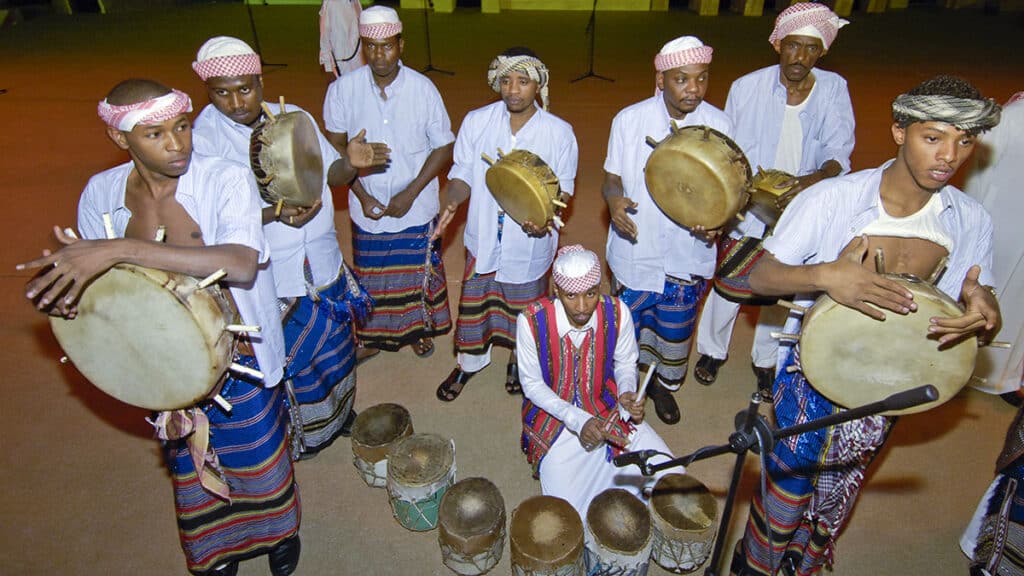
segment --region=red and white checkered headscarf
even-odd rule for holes
[[[557,286],[566,292],[572,294],[578,294],[586,291],[598,285],[601,279],[601,268],[599,260],[595,253],[578,244],[562,247],[558,252],[552,267],[552,276]]]
[[[654,63],[656,70],[660,72],[692,64],[710,64],[712,60],[713,48],[703,44],[699,38],[692,36],[682,36],[665,44],[655,58]]]
[[[362,11],[359,18],[359,36],[373,39],[386,39],[402,33],[403,26],[395,10],[385,6],[372,6]]]
[[[129,105],[111,105],[105,99],[98,104],[98,115],[107,125],[129,133],[137,125],[152,125],[160,123],[192,111],[192,104],[188,94],[172,88],[172,91],[162,96]]]
[[[776,19],[774,28],[768,40],[776,48],[783,38],[790,35],[798,35],[815,37],[822,41],[823,47],[827,50],[834,41],[840,28],[848,24],[847,20],[842,19],[825,5],[812,2],[799,2],[783,10]]]
[[[208,39],[199,49],[196,61],[192,63],[192,67],[203,82],[212,77],[228,77],[252,75],[259,75],[262,71],[260,56],[245,42],[236,38],[225,36],[219,36]]]

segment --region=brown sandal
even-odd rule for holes
[[[414,352],[419,358],[428,358],[434,353],[434,344],[431,338],[425,338],[420,339],[411,345]]]

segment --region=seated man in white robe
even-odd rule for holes
[[[561,248],[552,268],[556,298],[545,298],[529,305],[517,319],[516,349],[524,395],[522,447],[540,480],[543,494],[566,499],[584,518],[591,499],[607,488],[623,488],[641,497],[659,476],[645,477],[635,468],[617,468],[611,458],[625,451],[650,449],[662,453],[649,462],[656,463],[671,458],[670,450],[654,430],[644,422],[644,401],[637,399],[637,369],[638,348],[628,307],[615,297],[600,294],[601,266],[596,254],[578,245]]]

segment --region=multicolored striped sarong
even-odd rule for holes
[[[980,505],[982,515],[974,549],[970,554],[972,574],[983,569],[993,576],[1016,576],[1024,573],[1024,458],[1020,458],[998,475],[986,495],[988,499]]]
[[[357,326],[357,336],[367,346],[385,350],[394,351],[425,338],[446,334],[452,328],[440,239],[428,245],[433,224],[411,227],[396,233],[370,233],[353,224],[353,267],[360,283],[375,300],[374,310],[368,321]]]
[[[475,274],[475,257],[467,253],[455,338],[456,353],[483,354],[493,345],[515,348],[516,317],[527,305],[547,295],[548,289],[548,280],[546,275],[534,281],[523,284],[513,284],[496,282],[496,273]]]
[[[767,459],[767,494],[754,494],[744,538],[737,545],[730,572],[740,575],[772,574],[770,564],[788,566],[791,574],[799,576],[818,574],[825,565],[831,565],[836,535],[845,524],[865,479],[865,472],[887,437],[896,417],[871,416],[834,426],[780,439]],[[842,411],[811,387],[801,371],[790,373],[782,368],[774,384],[775,417],[780,428],[800,424]],[[785,365],[799,365],[799,350],[795,348]],[[773,545],[769,553],[766,515],[769,520]]]
[[[335,282],[318,290],[319,302],[308,296],[297,299],[284,321],[284,335],[287,349],[286,384],[290,386],[295,398],[290,400],[292,414],[291,441],[293,458],[297,459],[301,452],[316,452],[328,446],[339,434],[353,406],[356,385],[355,358],[355,345],[352,328],[353,320],[345,304],[348,293],[347,274],[343,268]]]
[[[704,292],[706,281],[701,280],[691,284],[685,284],[673,278],[667,278],[662,293],[634,290],[624,287],[618,297],[629,306],[636,330],[639,347],[639,364],[648,366],[654,361],[658,362],[656,373],[665,386],[674,390],[681,385],[686,372],[691,338],[694,328],[700,300]]]
[[[726,300],[743,304],[774,304],[778,298],[755,296],[749,284],[749,277],[753,268],[765,253],[761,239],[745,236],[737,239],[727,237],[720,240],[718,254],[718,263],[713,283],[714,290]]]
[[[221,564],[266,552],[298,531],[300,518],[299,500],[287,444],[287,416],[283,386],[267,389],[229,376],[220,393],[233,407],[229,414],[211,402],[204,402],[202,407],[210,422],[210,444],[216,451],[222,472],[230,489],[231,504],[209,493],[200,485],[185,440],[165,442],[165,457],[171,473],[180,538],[189,570],[193,572],[207,571]],[[256,368],[255,358],[242,356],[238,363]]]

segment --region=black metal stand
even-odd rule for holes
[[[435,72],[446,75],[453,76],[454,72],[434,67],[432,63],[431,46],[429,20],[429,13],[433,8],[433,2],[430,0],[426,0],[423,7],[424,23],[424,27],[426,42],[427,64],[421,71],[425,73]]]
[[[597,74],[594,71],[595,46],[596,34],[596,12],[598,0],[594,0],[592,10],[586,31],[589,35],[589,43],[588,60],[589,64],[588,71],[582,75],[570,81],[571,84],[587,78],[595,78],[614,83],[614,79]]]
[[[661,470],[681,466],[687,466],[694,462],[729,453],[737,455],[711,559],[705,572],[705,576],[718,576],[718,569],[747,452],[752,449],[757,453],[766,453],[772,450],[777,440],[783,438],[892,410],[900,410],[937,400],[938,393],[934,386],[926,385],[893,395],[883,400],[801,424],[776,430],[757,412],[762,401],[758,392],[753,395],[747,409],[736,414],[736,431],[730,435],[728,444],[706,446],[686,456],[653,465],[647,464],[647,459],[659,453],[655,451],[645,451],[626,453],[615,457],[615,465],[622,466],[635,463],[644,475],[650,475]]]
[[[263,53],[261,48],[254,16],[249,0],[243,0],[246,7],[248,17],[253,38],[254,48],[256,52],[260,57],[261,67],[286,67],[288,64],[280,63],[272,63],[266,62],[263,58]],[[266,6],[269,4],[264,0],[262,5]]]

